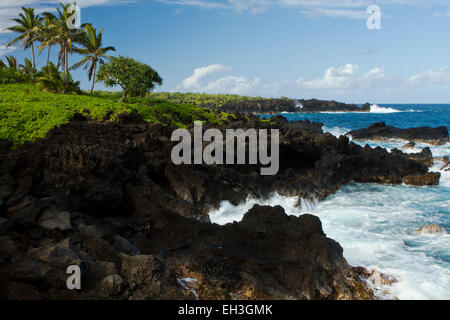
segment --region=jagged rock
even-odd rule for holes
[[[100,294],[107,298],[112,298],[117,296],[121,293],[122,293],[125,288],[126,284],[122,277],[116,274],[112,275],[110,275],[101,280],[97,285],[97,289]]]
[[[434,163],[434,158],[432,154],[431,149],[428,147],[424,147],[420,153],[404,153],[401,151],[397,149],[392,149],[391,152],[393,154],[404,157],[423,164],[424,165],[428,167],[431,167]]]
[[[79,232],[87,236],[97,238],[104,238],[106,234],[105,230],[97,226],[93,225],[88,225],[88,226],[82,223],[78,226],[78,228]]]
[[[241,283],[240,277],[239,276],[227,259],[221,257],[217,257],[207,261],[203,267],[203,273],[207,281],[209,281],[212,285],[230,289],[233,289],[233,287],[239,287]]]
[[[139,255],[140,253],[138,249],[128,240],[118,235],[117,234],[114,238],[114,245],[116,249],[119,253],[123,253],[131,256],[134,255]]]
[[[14,222],[8,219],[1,217],[0,218],[0,236],[5,234],[14,226]]]
[[[42,281],[48,274],[51,269],[50,266],[38,260],[34,257],[27,257],[12,263],[8,271],[10,275],[11,279],[15,280],[33,282],[37,282]]]
[[[139,299],[175,299],[192,298],[192,294],[185,293],[176,280],[175,273],[181,278],[197,278],[196,289],[200,299],[228,299],[238,296],[247,299],[372,299],[373,294],[350,268],[343,257],[340,245],[325,236],[318,218],[308,215],[297,217],[287,216],[281,207],[253,207],[240,223],[219,226],[209,223],[207,211],[226,200],[238,205],[250,196],[258,198],[268,197],[274,192],[291,196],[323,199],[350,181],[392,183],[402,183],[406,176],[427,176],[427,166],[400,153],[390,153],[381,148],[360,147],[345,137],[336,138],[329,134],[321,134],[321,124],[274,122],[262,122],[253,116],[243,117],[238,115],[219,126],[220,130],[251,127],[280,130],[280,170],[276,176],[260,176],[260,165],[213,165],[173,166],[170,156],[174,143],[169,140],[173,127],[147,123],[137,116],[121,118],[116,122],[75,121],[51,130],[46,138],[1,155],[0,172],[14,177],[13,189],[1,208],[6,221],[0,222],[0,233],[11,238],[23,254],[4,261],[0,266],[0,277],[5,278],[5,282],[23,282],[35,288],[46,298],[104,298],[106,294],[98,291],[98,283],[108,277],[112,284],[116,283],[115,274],[123,278],[126,289],[116,298]],[[72,230],[44,232],[37,224],[52,207],[71,213]],[[80,265],[85,275],[82,295],[68,293],[65,283],[67,262]],[[127,239],[140,250],[134,250],[123,239]],[[428,184],[429,180],[418,179],[417,183]],[[42,194],[50,198],[37,199]]]
[[[441,168],[440,170],[450,171],[450,161],[448,157],[446,156],[442,158],[442,160],[444,163],[444,164]]]
[[[438,172],[430,172],[425,174],[419,175],[413,174],[415,175],[407,175],[405,178],[405,184],[409,185],[420,186],[428,186],[439,185],[439,181],[441,174]]]
[[[12,281],[4,285],[4,289],[0,287],[0,299],[5,300],[41,300],[42,298],[39,292],[36,288],[31,285],[25,283]]]
[[[402,146],[402,148],[403,150],[412,149],[416,146],[416,143],[414,142],[410,142]]]
[[[43,212],[39,219],[38,223],[44,230],[50,231],[56,229],[63,231],[70,230],[71,228],[70,217],[70,213],[66,211],[60,211],[55,208],[51,207],[43,210]]]
[[[404,129],[388,126],[383,122],[377,122],[364,129],[350,131],[345,135],[351,135],[354,140],[377,140],[400,139],[416,142],[421,142],[436,145],[441,145],[449,142],[449,135],[447,127],[443,126],[434,128],[430,127],[424,127]]]
[[[118,270],[116,266],[113,262],[105,261],[91,261],[87,262],[83,262],[82,267],[83,265],[84,282],[86,287],[91,288],[95,284],[96,284],[103,279],[110,276],[118,274]]]
[[[6,198],[12,194],[14,190],[14,179],[8,174],[6,174],[0,177],[0,200],[2,200]]]
[[[8,259],[12,257],[14,255],[18,253],[18,249],[14,242],[10,237],[6,236],[1,236],[0,239],[0,259]]]
[[[430,225],[425,225],[415,231],[417,235],[418,234],[431,234],[442,233],[446,233],[446,232],[445,228],[439,225],[435,224],[428,224]]]
[[[74,261],[79,260],[79,257],[75,251],[73,250],[69,239],[67,238],[52,246],[38,253],[38,259],[43,262],[51,266],[60,267],[66,268],[74,262]]]
[[[141,255],[129,256],[124,254],[120,254],[122,261],[122,275],[130,282],[135,283],[142,288],[138,292],[134,293],[135,297],[139,299],[179,299],[184,296],[181,288],[176,280],[175,275],[165,268],[162,262],[152,255]]]
[[[31,196],[24,196],[18,203],[11,207],[7,208],[6,212],[7,212],[9,218],[17,223],[21,224],[25,226],[31,226],[36,224],[37,217],[41,210],[49,205],[53,200],[52,198],[45,198],[37,200]]]
[[[88,237],[83,240],[82,245],[83,249],[87,252],[92,259],[96,260],[113,262],[117,264],[119,260],[118,253],[111,244],[107,241],[103,239],[95,237]]]
[[[314,99],[309,100],[298,100],[302,107],[301,109],[297,109],[296,112],[306,112],[310,113],[321,112],[370,112],[370,103],[365,103],[361,108],[357,105],[353,104],[347,104],[339,102],[333,101],[326,101]]]
[[[287,122],[286,125],[289,128],[295,129],[296,130],[305,131],[318,134],[322,134],[323,132],[323,128],[322,130],[323,123],[317,122],[311,122],[307,119],[306,119],[302,121],[301,120],[297,121]]]
[[[390,286],[398,281],[395,277],[389,276],[382,273],[377,270],[372,269],[370,272],[369,276],[367,278],[368,281],[375,285],[381,285]]]
[[[420,153],[416,153],[406,154],[406,157],[417,162],[422,163],[428,167],[431,167],[434,163],[434,159],[431,151],[429,147],[426,147],[425,149],[424,147]]]

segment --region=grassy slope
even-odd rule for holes
[[[28,141],[32,141],[37,138],[43,138],[49,130],[56,126],[69,122],[76,112],[90,117],[95,120],[114,120],[122,113],[128,113],[135,112],[141,114],[145,120],[180,127],[185,127],[197,120],[216,123],[220,123],[228,115],[223,113],[219,114],[207,109],[185,104],[177,104],[153,98],[137,99],[130,99],[127,104],[117,102],[120,95],[109,93],[101,93],[93,95],[63,95],[41,92],[36,86],[23,84],[0,85],[0,139],[10,140],[16,146]]]

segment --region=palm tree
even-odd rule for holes
[[[83,59],[74,65],[73,65],[71,69],[75,69],[80,67],[84,65],[84,70],[88,69],[88,75],[90,81],[92,79],[91,95],[93,93],[95,84],[95,77],[98,63],[103,64],[105,63],[105,59],[109,59],[113,57],[112,56],[105,54],[109,51],[115,51],[115,48],[111,46],[102,48],[102,37],[103,27],[97,34],[97,29],[90,25],[84,26],[85,32],[82,38],[78,42],[83,48],[74,48],[73,51],[80,54],[85,56]]]
[[[8,68],[13,69],[17,69],[18,67],[17,59],[14,56],[10,55],[5,57],[8,64]]]
[[[42,68],[42,73],[36,80],[37,85],[41,87],[44,91],[58,93],[65,93],[74,91],[76,92],[80,91],[79,86],[79,82],[74,82],[69,74],[67,78],[70,80],[66,83],[66,75],[63,73],[61,74],[56,66],[50,61],[49,64]]]
[[[33,80],[33,76],[36,72],[36,70],[33,66],[31,61],[25,57],[24,64],[20,64],[18,68],[20,72],[27,80],[27,81],[32,82]]]
[[[58,53],[58,57],[59,61],[62,61],[66,85],[69,81],[68,63],[68,59],[69,53],[71,54],[73,50],[73,43],[80,39],[82,35],[82,31],[77,29],[71,29],[68,24],[69,20],[75,12],[69,13],[70,4],[65,5],[61,3],[59,8],[57,8],[57,16],[47,12],[45,16],[54,21],[50,26],[49,31],[50,37],[44,41],[41,46],[41,49],[56,43],[61,47]]]
[[[43,13],[44,17],[43,24],[41,28],[40,29],[39,35],[39,39],[42,43],[41,47],[40,45],[39,54],[46,46],[47,48],[47,58],[46,65],[48,65],[50,60],[50,55],[51,47],[55,44],[54,41],[55,37],[54,36],[54,31],[55,31],[52,27],[54,24],[55,15],[47,13]]]
[[[8,47],[20,41],[20,46],[24,45],[24,49],[31,48],[33,65],[34,69],[36,66],[35,62],[34,45],[34,41],[36,41],[41,23],[42,18],[39,17],[39,15],[35,15],[33,8],[28,8],[22,7],[23,12],[19,14],[19,18],[11,19],[17,23],[17,25],[7,28],[7,30],[15,32],[20,34],[19,36],[11,41],[7,45]]]

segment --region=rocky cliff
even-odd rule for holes
[[[324,234],[319,220],[310,214],[297,217],[287,216],[281,207],[255,207],[245,214],[242,222],[221,226],[210,224],[207,212],[225,199],[237,205],[249,196],[268,197],[275,191],[283,195],[322,199],[349,181],[388,183],[401,183],[411,179],[417,184],[439,181],[439,175],[430,176],[426,164],[407,157],[400,151],[392,154],[381,148],[360,147],[343,137],[338,138],[321,132],[320,125],[303,122],[287,123],[280,116],[270,124],[253,117],[232,119],[218,128],[280,128],[280,170],[277,176],[259,176],[259,165],[173,165],[170,159],[170,152],[175,143],[170,142],[171,128],[145,122],[137,116],[126,115],[116,122],[75,121],[50,131],[46,138],[10,151],[2,141],[0,164],[0,297],[4,299],[104,299],[369,299],[373,298],[372,291],[366,287],[358,272],[346,263],[341,246]],[[66,267],[74,263],[82,268],[82,289],[70,291],[66,287]]]

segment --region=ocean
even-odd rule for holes
[[[282,205],[288,214],[295,215],[310,213],[320,218],[327,236],[338,241],[344,250],[344,256],[351,265],[374,269],[396,278],[399,282],[386,287],[379,283],[372,284],[375,294],[381,298],[418,299],[450,299],[450,172],[441,171],[442,163],[437,162],[431,170],[438,171],[442,174],[439,186],[425,187],[352,183],[343,187],[335,194],[320,202],[302,202],[302,207],[296,207],[297,198],[284,197],[276,194],[269,199],[250,199],[236,207],[226,201],[222,203],[219,209],[209,213],[213,223],[223,224],[241,220],[244,213],[255,204],[274,205]],[[383,121],[388,125],[404,128],[427,126],[446,126],[450,130],[450,105],[428,104],[387,104],[371,106],[371,113],[318,113],[314,114],[296,113],[282,114],[290,121],[306,119],[323,123],[323,129],[337,137],[353,129],[364,128],[375,122]],[[446,228],[447,234],[423,235],[415,235],[415,230],[426,224],[438,224]],[[361,145],[379,146],[387,149],[400,148],[407,142],[398,140],[392,140],[387,142],[353,141]],[[450,143],[442,146],[429,146],[435,157],[450,156]],[[417,144],[415,148],[407,152],[420,152],[426,144]]]

